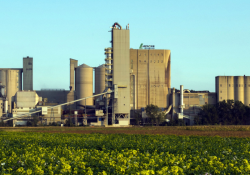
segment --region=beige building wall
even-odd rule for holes
[[[215,76],[217,98],[217,102],[225,100],[236,100],[240,101],[244,104],[248,106],[250,106],[250,76],[217,76],[216,78]]]
[[[113,85],[118,85],[118,98],[114,100],[113,106],[114,114],[115,115],[124,114],[128,116],[128,119],[130,119],[130,68],[129,64],[130,58],[129,60],[130,54],[129,50],[130,48],[130,35],[129,30],[125,29],[119,29],[113,28],[112,31],[112,37],[113,59]]]
[[[245,105],[250,106],[250,76],[245,76],[244,79],[244,101]]]
[[[184,115],[194,116],[198,114],[200,110],[203,105],[212,104],[216,104],[216,93],[183,93],[183,102],[185,106],[184,110],[183,108]],[[180,104],[179,97],[178,98],[177,96],[178,104],[177,102],[178,106]],[[181,93],[177,93],[178,95],[179,96],[180,94]]]
[[[136,101],[136,109],[145,108],[148,104],[152,104],[156,105],[161,108],[165,108],[168,107],[168,94],[168,90],[171,86],[170,61],[170,50],[144,50],[130,49],[130,67],[132,70],[132,74],[135,75],[136,84],[135,87],[136,87],[135,94],[136,98],[131,98],[131,104],[133,104],[132,100],[135,99]]]

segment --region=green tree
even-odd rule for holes
[[[134,117],[136,121],[136,124],[139,125],[140,125],[140,123],[142,119],[142,114],[140,112],[136,111],[135,110]]]
[[[164,112],[160,110],[160,109],[157,105],[149,104],[151,105],[147,105],[145,109],[146,110],[146,114],[150,120],[150,121],[153,127],[154,123],[156,123],[157,126],[163,122],[165,118],[165,116]]]

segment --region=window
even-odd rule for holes
[[[160,55],[163,56],[163,53]]]
[[[158,62],[159,64],[159,59]]]
[[[154,62],[155,64],[155,59]]]
[[[245,86],[246,88],[246,83]]]
[[[230,88],[230,83],[229,86]]]
[[[149,62],[152,63],[152,60]]]
[[[250,87],[250,84],[248,84],[248,87]]]
[[[222,84],[220,84],[220,87],[222,87]]]
[[[146,57],[146,52],[145,55]]]
[[[160,62],[163,63],[163,60]]]
[[[219,92],[222,93],[222,91]]]
[[[189,96],[184,96],[184,98],[189,98]]]
[[[146,63],[146,60],[143,61]]]
[[[141,60],[138,61],[141,62]]]
[[[219,98],[222,99],[222,97]]]

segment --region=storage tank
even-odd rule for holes
[[[244,89],[245,89],[244,94],[245,100],[244,98],[244,103],[246,106],[250,106],[250,76],[244,76],[244,84],[245,82]]]
[[[235,85],[234,80],[234,76],[227,76],[227,99],[230,100],[234,100],[234,85],[235,87],[234,83]]]
[[[234,83],[235,81],[235,101],[237,101],[237,100],[242,102],[244,105],[244,77],[242,76],[235,76],[234,80],[235,79]]]
[[[78,99],[86,97],[93,96],[93,68],[85,64],[82,64],[76,68],[76,95],[77,99]],[[87,99],[86,100],[86,105],[93,105],[93,98],[89,98]],[[85,105],[85,100],[81,100],[83,101],[78,102],[78,104],[83,105]]]
[[[95,68],[95,94],[99,94],[103,92],[105,89],[105,64],[101,65],[100,66]]]

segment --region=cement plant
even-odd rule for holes
[[[85,64],[78,65],[78,60],[72,59],[69,60],[69,69],[70,77],[68,90],[60,89],[49,89],[33,90],[33,63],[36,59],[28,56],[23,58],[23,68],[0,68],[0,101],[1,107],[0,114],[1,120],[5,122],[9,121],[13,122],[13,126],[22,125],[26,125],[28,120],[34,115],[40,116],[40,124],[47,125],[54,123],[63,126],[68,119],[75,125],[84,125],[114,127],[121,127],[133,125],[135,122],[135,112],[139,112],[142,116],[142,124],[147,123],[146,106],[151,104],[156,105],[164,112],[164,120],[167,122],[172,119],[181,119],[188,125],[194,125],[194,118],[198,113],[201,107],[206,104],[215,104],[220,101],[229,99],[241,101],[245,105],[250,106],[250,76],[219,76],[215,77],[215,86],[216,92],[187,90],[181,84],[179,89],[171,88],[171,51],[164,49],[157,49],[152,45],[143,45],[138,49],[134,49],[130,48],[130,35],[129,24],[123,29],[121,25],[116,22],[111,26],[111,46],[104,49],[105,58],[101,66],[95,67],[91,67]]]

